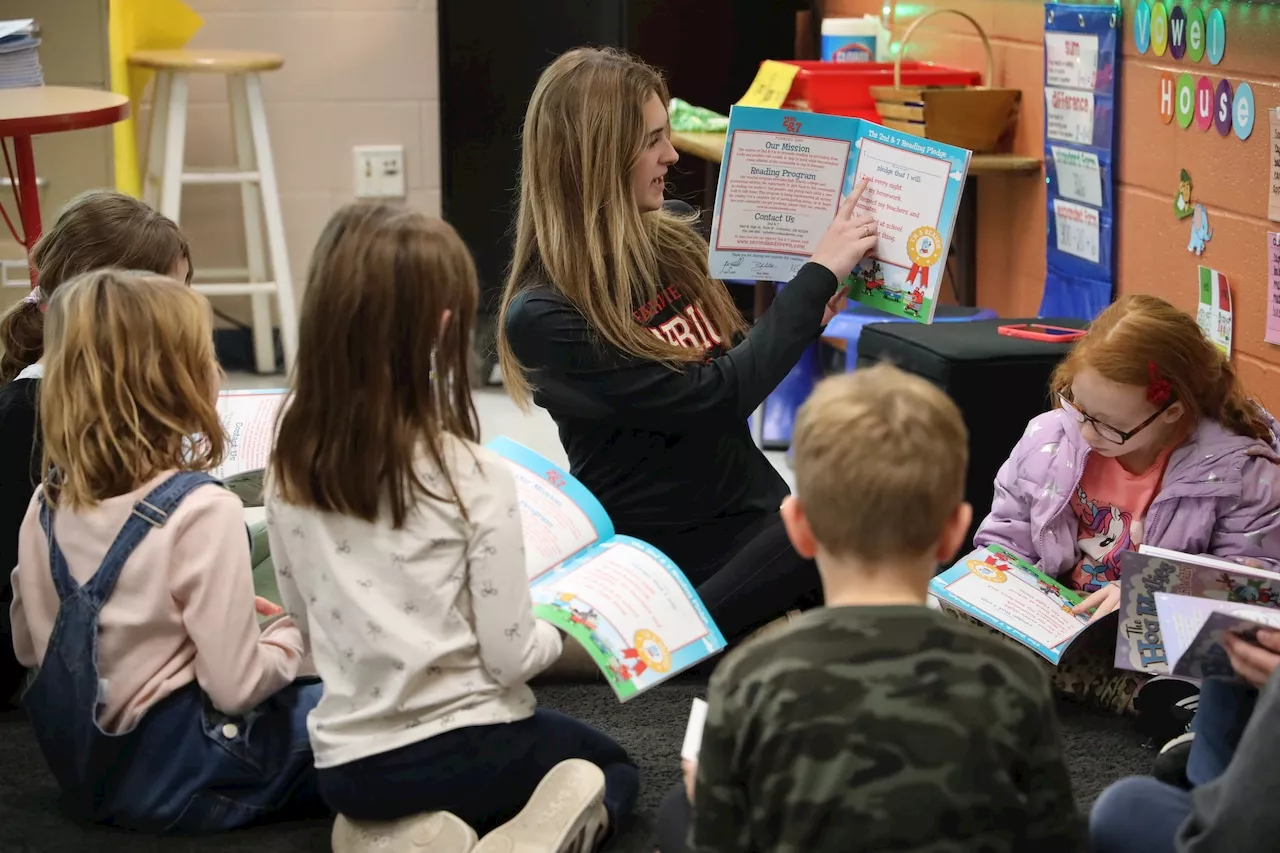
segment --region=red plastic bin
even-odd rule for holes
[[[828,62],[805,60],[791,60],[787,62],[800,67],[783,108],[881,121],[870,91],[871,86],[894,86],[894,63]],[[957,86],[980,85],[982,74],[977,71],[938,65],[933,63],[904,61],[901,65],[901,83],[904,88],[926,86]]]

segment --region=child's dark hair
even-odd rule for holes
[[[83,273],[102,268],[134,270],[170,275],[183,259],[187,262],[186,284],[191,282],[190,247],[176,223],[137,199],[115,191],[97,190],[83,193],[66,204],[49,230],[39,239],[32,252],[32,263],[37,271],[39,290],[35,298],[18,301],[0,316],[0,384],[10,381],[25,367],[38,361],[43,354],[44,308],[54,291],[63,283]]]
[[[1174,400],[1183,404],[1189,424],[1196,424],[1203,418],[1213,419],[1235,434],[1271,442],[1271,428],[1261,408],[1248,396],[1229,359],[1208,340],[1192,317],[1161,298],[1148,295],[1121,296],[1092,322],[1088,333],[1057,368],[1051,380],[1051,391],[1068,396],[1077,370],[1087,366],[1109,380],[1126,385],[1147,386],[1154,374],[1169,384]]]
[[[271,469],[279,493],[286,502],[372,521],[388,510],[394,527],[401,527],[420,496],[457,500],[442,438],[445,432],[473,442],[479,437],[478,419],[470,394],[468,367],[478,293],[477,276],[472,258],[457,232],[445,221],[394,205],[357,203],[343,207],[329,220],[312,255],[300,320],[299,345],[290,400],[281,413]],[[443,484],[424,482],[420,462],[424,454],[442,475]]]

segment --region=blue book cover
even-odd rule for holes
[[[505,459],[515,478],[534,616],[552,624],[581,644],[600,668],[622,702],[724,649],[727,643],[690,582],[672,560],[650,544],[616,533],[605,508],[580,481],[556,464],[512,440],[501,436],[486,445]]]
[[[879,226],[877,247],[844,282],[851,299],[897,316],[928,324],[932,319],[971,155],[969,151],[854,118],[785,110],[734,106],[731,110],[710,239],[709,272],[718,278],[787,281],[806,263],[835,215],[841,201],[863,177],[871,181],[859,204],[859,212],[874,216]]]

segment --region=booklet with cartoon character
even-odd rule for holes
[[[1066,587],[1034,566],[1021,556],[998,546],[978,548],[930,581],[930,594],[943,603],[961,611],[1016,640],[1055,665],[1061,663],[1073,642],[1086,630],[1108,630],[1111,620],[1103,618],[1091,625],[1088,616],[1071,614],[1070,610],[1084,598],[1081,594]]]
[[[968,150],[904,133],[862,119],[786,110],[735,106],[731,110],[710,239],[709,270],[717,278],[787,281],[807,262],[835,215],[840,202],[865,177],[870,183],[859,204],[859,212],[874,216],[878,224],[878,244],[845,281],[850,298],[894,315],[929,324],[932,320],[971,155]]]
[[[726,642],[687,578],[669,558],[646,542],[616,534],[607,512],[586,487],[557,465],[516,442],[501,436],[485,446],[504,457],[514,475],[521,512],[528,573],[535,617],[548,621],[583,645],[601,669],[622,702],[724,649]]]
[[[1209,617],[1200,605],[1175,605],[1163,612],[1158,605],[1159,595],[1208,601],[1208,610],[1216,610],[1218,605],[1249,605],[1273,609],[1280,608],[1280,574],[1202,555],[1191,555],[1143,545],[1138,551],[1127,551],[1121,555],[1120,601],[1115,660],[1115,667],[1152,674],[1169,674]],[[1165,624],[1168,613],[1178,620],[1174,625]],[[1193,630],[1188,637],[1188,620],[1196,620]]]

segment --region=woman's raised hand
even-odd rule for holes
[[[810,260],[827,268],[842,282],[862,258],[876,246],[877,223],[873,217],[856,213],[857,204],[868,186],[865,179],[858,182],[851,193],[842,200],[834,220],[823,236]]]

